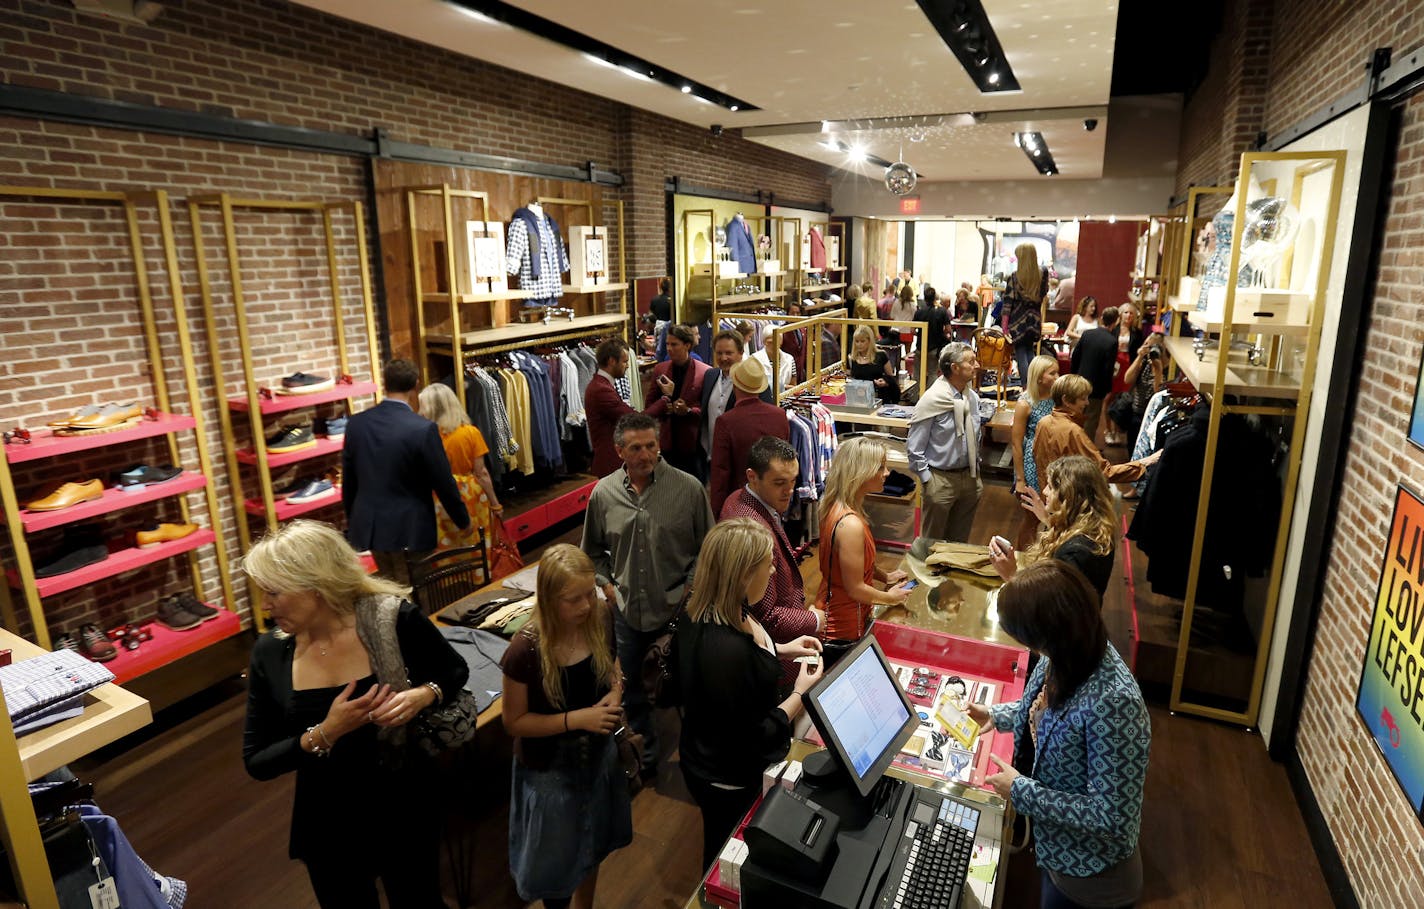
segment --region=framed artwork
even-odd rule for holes
[[[1424,820],[1424,501],[1402,484],[1398,488],[1374,608],[1369,639],[1356,700],[1357,710],[1417,816]]]
[[[1408,430],[1408,442],[1424,451],[1424,353],[1422,353]]]

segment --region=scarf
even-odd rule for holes
[[[528,207],[522,207],[514,212],[514,218],[522,221],[526,224],[529,246],[531,273],[532,277],[537,278],[541,277],[541,263],[540,236],[538,228],[539,218]],[[548,225],[553,235],[558,237],[558,226],[552,217],[545,213],[542,218]]]
[[[977,406],[971,411],[971,403],[967,392],[960,397],[955,397],[956,393],[952,386],[941,375],[930,387],[915,406],[910,422],[913,424],[938,417],[952,411],[955,428],[960,437],[966,440],[970,476],[979,477],[978,447],[978,419]]]

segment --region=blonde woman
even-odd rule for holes
[[[248,774],[261,781],[296,772],[289,847],[290,856],[305,863],[319,905],[327,909],[378,909],[376,879],[381,880],[391,907],[428,907],[441,905],[438,859],[440,822],[431,807],[440,802],[424,752],[406,745],[405,727],[422,711],[453,698],[468,678],[468,666],[413,604],[401,602],[395,625],[399,654],[407,669],[410,687],[400,692],[376,683],[372,655],[357,626],[369,627],[371,612],[408,592],[390,581],[368,575],[342,534],[327,524],[297,519],[257,542],[241,563],[276,627],[256,640],[251,657],[242,755]]]
[[[495,494],[494,485],[484,459],[489,449],[480,431],[471,424],[454,391],[444,384],[432,384],[421,391],[418,398],[420,414],[437,425],[457,486],[471,518],[470,526],[461,532],[437,499],[436,506],[439,550],[475,545],[482,531],[487,542],[493,540],[494,516],[503,510]]]
[[[853,336],[851,352],[847,362],[849,378],[873,382],[878,397],[883,404],[894,404],[900,401],[900,389],[893,367],[886,352],[876,346],[874,333],[869,325],[861,325],[856,328]]]
[[[887,450],[883,443],[871,438],[852,438],[838,447],[822,495],[819,553],[821,581],[816,603],[827,615],[825,637],[829,640],[857,640],[864,634],[873,606],[878,603],[902,604],[910,593],[900,584],[908,577],[904,571],[883,572],[876,564],[875,541],[862,505],[867,494],[881,491],[889,472],[886,462]],[[883,591],[874,586],[877,581],[893,586]]]
[[[1014,492],[1020,496],[1039,488],[1038,475],[1033,457],[1034,438],[1039,421],[1052,410],[1051,387],[1060,374],[1056,356],[1038,355],[1030,363],[1024,389],[1015,406],[1011,437],[1011,446],[1014,470]],[[1020,548],[1027,546],[1036,534],[1037,525],[1031,514],[1025,513],[1016,541]]]
[[[503,724],[515,741],[508,844],[511,872],[523,901],[541,900],[552,909],[573,905],[585,909],[593,907],[599,864],[608,854],[632,841],[631,803],[612,732],[621,724],[622,675],[618,664],[611,611],[597,596],[594,564],[576,545],[558,544],[549,548],[540,560],[536,583],[536,604],[530,623],[515,636],[503,658]]]
[[[778,645],[746,609],[763,598],[774,570],[772,534],[764,525],[750,518],[731,518],[716,525],[706,536],[701,550],[686,618],[677,629],[678,670],[684,705],[680,745],[681,767],[689,790],[701,810],[703,827],[703,869],[709,867],[730,834],[761,793],[760,784],[764,767],[783,759],[789,750],[792,726],[802,709],[801,695],[821,678],[821,666],[802,663],[789,696],[783,697],[779,688],[782,672],[780,660],[819,654],[821,645],[815,636],[805,635]]]
[[[1087,457],[1077,455],[1062,458],[1049,465],[1042,478],[1042,493],[1032,489],[1022,496],[1024,509],[1031,515],[1035,528],[1043,527],[1024,555],[1030,563],[1051,557],[1072,565],[1087,577],[1100,596],[1104,595],[1112,573],[1118,524],[1112,497],[1102,471]],[[991,541],[991,561],[1003,580],[1012,580],[1017,568],[1012,550],[1004,551]]]
[[[1016,246],[1017,270],[1010,278],[1002,296],[1007,306],[1008,334],[1014,346],[1014,357],[1021,381],[1026,383],[1030,361],[1037,354],[1042,332],[1043,310],[1042,303],[1047,285],[1047,269],[1039,266],[1035,244],[1025,242]]]

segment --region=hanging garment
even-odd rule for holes
[[[537,215],[528,207],[517,209],[509,226],[506,256],[506,270],[508,274],[519,274],[519,289],[532,292],[532,298],[526,301],[526,305],[550,305],[562,296],[562,275],[570,268],[568,257],[556,223],[548,214]]]
[[[525,377],[528,387],[532,443],[535,466],[554,469],[561,468],[563,463],[556,404],[554,398],[546,364],[537,357],[522,351],[516,351],[510,355],[519,372]]]
[[[752,275],[756,270],[756,244],[750,228],[744,218],[739,215],[732,218],[727,224],[725,229],[729,249],[741,272]]]
[[[125,909],[181,909],[186,899],[187,887],[183,881],[158,875],[139,858],[115,819],[102,813],[98,807],[91,804],[77,806],[81,819],[100,856],[111,871],[118,891],[119,903]]]
[[[517,448],[513,455],[512,467],[527,476],[534,474],[535,466],[533,451],[530,391],[527,379],[521,372],[513,369],[500,369],[495,372],[502,385],[504,404],[510,420],[512,434]]]
[[[567,441],[572,437],[571,426],[584,427],[586,423],[582,393],[579,386],[578,366],[574,357],[568,352],[561,352],[558,357],[561,367],[561,414],[562,438]]]
[[[824,270],[826,266],[826,253],[824,239],[817,228],[812,227],[809,231],[809,247],[810,269],[815,270]]]

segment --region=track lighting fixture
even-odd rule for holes
[[[917,0],[919,7],[982,93],[1020,90],[1020,86],[1004,54],[981,0]]]

